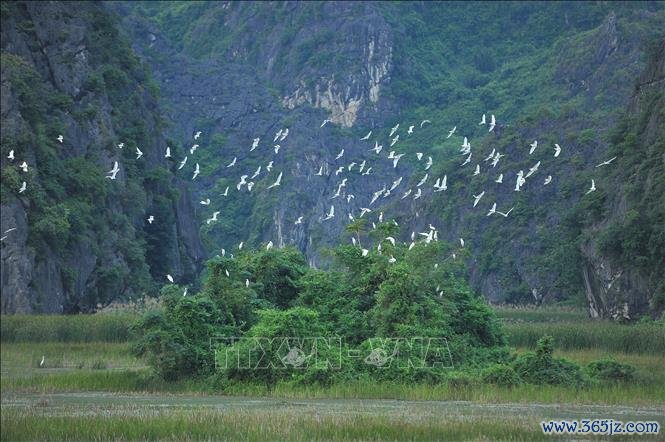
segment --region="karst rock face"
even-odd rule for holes
[[[149,185],[138,210],[107,197],[104,207],[127,215],[130,228],[123,230],[123,238],[144,241],[143,260],[153,284],[165,282],[162,273],[173,273],[183,282],[192,282],[201,259],[234,249],[241,240],[253,247],[272,241],[277,246],[293,244],[306,254],[311,266],[327,266],[325,247],[350,239],[345,230],[350,214],[357,218],[365,206],[370,227],[380,212],[399,223],[401,241],[433,224],[439,229],[439,238],[455,244],[466,238],[472,286],[492,301],[543,302],[587,294],[589,287],[608,285],[600,274],[614,275],[621,269],[594,264],[592,248],[575,239],[582,228],[572,214],[581,203],[595,164],[607,158],[608,135],[632,99],[634,81],[646,66],[642,42],[664,24],[663,8],[654,4],[638,6],[596,4],[583,10],[576,5],[547,5],[548,11],[520,3],[491,6],[479,13],[460,3],[435,6],[424,3],[396,4],[372,2],[206,2],[158,4],[147,2],[112,2],[90,6],[58,2],[20,6],[23,15],[3,14],[3,51],[27,59],[47,86],[72,98],[72,111],[60,111],[69,148],[106,172],[119,152],[111,147],[129,132],[104,93],[89,91],[90,76],[108,62],[90,61],[86,40],[98,24],[89,15],[106,14],[120,41],[127,41],[127,51],[143,68],[120,66],[131,86],[112,85],[113,74],[104,76],[106,89],[134,88],[145,92],[133,108],[146,132],[145,167],[131,175],[136,184]],[[46,305],[58,305],[84,298],[103,280],[111,279],[95,270],[113,264],[121,275],[129,268],[111,232],[95,233],[99,246],[76,240],[67,253],[57,250],[38,251],[30,242],[31,200],[26,194],[3,202],[3,226],[17,224],[16,235],[3,246],[3,311],[58,310],[35,305],[38,295]],[[4,134],[31,125],[20,118],[20,96],[4,93],[7,84],[3,61],[3,157],[6,150]],[[164,205],[167,198],[170,232],[153,232],[143,219]],[[527,170],[540,160],[540,168],[521,193],[513,192],[516,171]],[[461,169],[460,135],[468,135],[474,150],[474,162]],[[98,113],[83,124],[72,117],[74,108],[82,112],[92,102]],[[496,114],[499,125],[491,133],[477,123],[483,113]],[[62,281],[63,263],[76,262],[76,283]],[[483,160],[494,147],[505,156],[495,169]],[[508,218],[485,215],[495,200],[500,211],[516,207]],[[433,193],[432,183],[447,174],[448,191]],[[242,175],[255,184],[252,191],[235,189]],[[416,184],[429,172],[421,198],[413,200]],[[405,154],[396,168],[386,156],[392,150]],[[401,176],[403,182],[371,203],[373,193],[389,188]],[[399,123],[399,138],[391,148],[390,128]],[[536,138],[542,146],[530,157],[527,146]],[[487,191],[479,207],[473,208],[473,195]],[[564,147],[561,158],[552,158],[554,142]],[[165,170],[167,183],[149,173],[152,169]],[[174,160],[163,159],[164,146],[172,146]],[[198,161],[202,174],[194,181],[190,174]],[[288,127],[288,137],[274,141],[275,133]],[[281,187],[267,189],[282,171]],[[380,156],[369,150],[377,143],[384,145]],[[435,164],[426,172],[423,163],[432,155]],[[498,173],[504,173],[504,188],[494,182]],[[333,204],[336,217],[322,220]],[[548,173],[554,177],[550,186],[541,185]],[[220,222],[205,223],[218,210]],[[478,163],[483,173],[476,178],[471,174]],[[189,162],[180,170],[177,163],[186,155]],[[445,138],[453,126],[458,127],[455,137]],[[261,138],[257,149],[250,151],[254,138]],[[359,173],[362,161],[371,174]],[[210,197],[211,206],[197,204]],[[54,289],[45,294],[46,280]],[[370,140],[359,141],[371,130]],[[409,188],[414,194],[401,199]],[[235,156],[236,166],[226,167]]]
[[[632,251],[624,244],[635,236],[649,236],[643,240],[655,251],[662,250],[665,240],[653,224],[639,226],[637,231],[631,230],[630,226],[644,221],[644,211],[654,210],[661,226],[665,215],[665,187],[663,180],[665,167],[665,39],[661,39],[654,47],[645,70],[640,76],[629,104],[628,113],[630,124],[635,126],[628,129],[623,141],[634,135],[635,154],[642,159],[636,163],[625,157],[618,158],[617,172],[610,176],[617,185],[617,191],[608,196],[606,203],[607,215],[588,229],[588,240],[581,245],[585,261],[583,269],[585,286],[591,316],[625,321],[634,320],[647,314],[657,317],[663,310],[665,302],[665,286],[663,282],[662,253],[645,257],[642,250]],[[613,242],[622,230],[625,237],[624,243],[615,248],[603,247],[598,238],[604,234]],[[620,226],[620,230],[612,229],[611,225]],[[625,176],[631,177],[630,181],[625,180]]]
[[[17,2],[2,5],[2,190],[1,223],[3,232],[12,229],[2,241],[2,313],[87,311],[115,299],[125,299],[150,291],[153,277],[146,265],[156,261],[147,255],[152,241],[145,232],[145,220],[155,198],[162,197],[164,190],[146,182],[164,171],[162,179],[178,191],[163,212],[173,221],[161,238],[172,246],[161,259],[174,274],[192,278],[198,271],[205,252],[198,235],[196,218],[187,188],[172,176],[161,152],[165,144],[155,98],[146,87],[145,73],[127,45],[118,36],[115,23],[103,5],[84,2]],[[119,161],[121,169],[115,181],[104,179],[105,172],[113,167],[114,161]],[[131,102],[132,112],[125,120],[117,101]],[[144,155],[140,163],[131,161],[138,143]],[[30,168],[26,174],[16,167],[25,160]],[[24,180],[28,189],[20,194],[16,191]],[[15,151],[15,161],[7,159],[10,149]],[[114,51],[103,48],[111,42],[116,46]],[[122,141],[127,145],[122,150],[115,146]],[[63,142],[56,140],[61,133]]]

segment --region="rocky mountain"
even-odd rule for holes
[[[217,199],[223,222],[201,227],[202,234],[213,255],[221,248],[232,250],[240,241],[256,246],[271,240],[279,244],[296,244],[315,265],[325,265],[324,246],[346,239],[347,212],[357,217],[362,207],[372,207],[371,221],[376,221],[379,210],[400,223],[402,240],[431,223],[441,228],[443,238],[456,243],[463,236],[471,251],[470,266],[472,284],[492,301],[533,302],[584,298],[583,254],[577,239],[588,211],[584,195],[599,163],[608,157],[610,135],[632,94],[633,86],[644,65],[644,44],[660,34],[665,20],[661,3],[619,4],[487,4],[481,9],[465,4],[324,3],[185,3],[134,2],[113,4],[136,51],[151,66],[162,89],[171,139],[185,141],[194,130],[203,130],[201,165],[206,163],[204,177],[191,188],[201,198]],[[496,168],[476,158],[468,168],[459,168],[462,137],[467,135],[481,160],[495,149],[506,156]],[[400,197],[424,177],[423,163],[415,160],[416,151],[435,158],[422,199]],[[512,191],[517,170],[527,171],[539,160],[541,167],[520,194]],[[253,191],[233,192],[241,175],[251,176],[259,166],[263,167]],[[402,176],[403,181],[390,195],[370,205],[372,195]],[[497,114],[498,128],[490,134],[478,122],[482,113]],[[290,131],[278,155],[272,155],[274,133],[287,126]],[[494,201],[505,211],[515,207],[509,218],[485,216]],[[431,182],[447,174],[449,191],[433,194]],[[392,149],[407,155],[395,169],[384,153]],[[286,172],[279,191],[266,189],[280,170]],[[400,141],[390,149],[389,129],[399,123]],[[486,191],[480,210],[472,208],[473,194]],[[367,177],[356,171],[363,160],[374,169]],[[369,151],[375,141],[384,146],[382,159]],[[337,210],[335,219],[321,222],[332,203]],[[564,147],[561,157],[553,158],[554,142]],[[534,139],[542,146],[531,156],[527,152]],[[348,182],[337,199],[333,198],[344,177]],[[356,169],[335,174],[340,166],[348,167],[354,161]],[[265,175],[267,160],[274,160],[274,171]],[[250,153],[253,138],[260,137],[260,147]],[[493,182],[503,172],[506,182],[502,187]],[[481,164],[483,173],[473,177],[474,165]],[[358,140],[371,130],[373,134],[367,143]],[[457,126],[456,135],[446,138],[451,127]],[[543,186],[546,175],[552,175],[552,184]],[[239,166],[225,167],[235,157]],[[293,224],[299,216],[304,216],[303,224]],[[230,186],[229,197],[219,196]],[[424,118],[433,122],[419,127]],[[315,175],[322,166],[324,177]],[[343,148],[344,158],[335,159]]]
[[[145,262],[153,279],[170,271],[181,284],[191,282],[202,251],[199,235],[209,256],[234,251],[240,242],[256,248],[272,240],[277,246],[294,244],[305,253],[311,266],[327,266],[326,247],[349,239],[349,213],[357,219],[363,207],[372,209],[360,238],[366,244],[372,244],[371,222],[377,223],[380,212],[399,223],[401,241],[433,224],[439,229],[439,238],[457,244],[464,237],[472,285],[493,302],[586,302],[590,275],[598,273],[584,235],[593,224],[603,225],[606,213],[599,198],[613,187],[597,164],[613,156],[616,132],[634,92],[635,81],[646,66],[645,47],[663,34],[665,10],[660,2],[620,3],[494,3],[360,2],[107,2],[94,7],[106,16],[124,51],[141,59],[128,67],[113,58],[102,63],[124,71],[131,88],[147,90],[139,104],[108,105],[109,111],[152,116],[151,135],[134,141],[150,147],[161,181],[146,191],[146,205],[127,218],[139,240],[145,240]],[[143,219],[159,208],[176,228],[169,232],[152,232]],[[134,156],[111,147],[121,139],[132,146],[130,135],[116,128],[106,151],[122,156],[125,167]],[[466,166],[459,150],[465,136],[472,143],[473,159]],[[538,164],[519,193],[513,191],[517,171],[527,173]],[[496,115],[497,127],[491,132],[479,123],[482,114]],[[136,185],[153,183],[152,173],[138,171]],[[448,190],[435,193],[432,184],[446,175]],[[493,150],[505,155],[495,167],[485,160]],[[495,201],[499,211],[513,210],[508,217],[486,214]],[[113,125],[134,124],[144,118],[115,119]],[[159,154],[167,143],[174,157],[165,161]],[[598,183],[599,191],[585,196],[592,178]],[[387,152],[404,154],[395,168]],[[104,78],[105,91],[115,88],[112,77]],[[254,187],[236,187],[243,175]],[[99,166],[113,160],[107,156],[91,161]],[[336,217],[323,221],[332,204]],[[281,186],[269,188],[281,171]],[[555,143],[562,147],[561,156],[553,157]],[[275,140],[275,134],[288,128],[288,135]],[[476,208],[473,196],[486,192]],[[370,150],[376,144],[384,147],[379,155]],[[191,179],[197,162],[202,174]],[[425,171],[425,163],[431,155],[432,167]],[[644,272],[635,287],[644,287]],[[639,315],[649,309],[640,301]],[[218,212],[217,222],[205,222]],[[537,148],[530,154],[530,145],[537,140]],[[196,203],[210,198],[210,206]]]
[[[2,99],[1,103],[2,185],[1,217],[2,313],[87,311],[106,303],[152,292],[168,272],[191,281],[197,276],[205,253],[199,237],[189,192],[169,170],[164,155],[163,123],[157,108],[157,90],[148,73],[119,34],[115,21],[102,5],[89,2],[10,2],[2,4]],[[117,160],[120,169],[114,181],[104,177]],[[145,220],[152,214],[157,222],[151,225]],[[143,153],[143,158],[136,159],[137,146]]]
[[[665,38],[653,43],[648,64],[636,84],[627,114],[613,136],[610,154],[616,158],[616,167],[607,170],[598,183],[610,187],[615,184],[614,191],[607,191],[598,198],[598,204],[603,214],[599,219],[593,219],[582,235],[582,251],[584,259],[583,275],[590,312],[595,317],[631,320],[646,312],[662,312],[665,307],[665,217]]]

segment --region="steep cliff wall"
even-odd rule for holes
[[[610,155],[616,156],[616,166],[605,173],[600,182],[616,190],[599,196],[598,201],[602,215],[591,219],[591,225],[585,230],[581,247],[584,257],[584,281],[591,316],[621,320],[633,320],[647,314],[657,318],[665,309],[665,197],[665,37],[652,45],[648,66],[638,80],[627,114],[613,137]]]
[[[144,68],[118,33],[114,20],[100,4],[85,2],[14,2],[2,4],[2,68],[1,139],[2,147],[1,264],[2,313],[71,312],[94,309],[97,305],[154,291],[155,280],[162,281],[166,272],[191,280],[196,276],[204,251],[194,225],[195,217],[186,187],[173,177],[163,154],[165,145],[156,99],[156,90]],[[116,181],[104,178],[116,160],[120,166]],[[153,212],[157,222],[151,226],[145,220]],[[142,149],[143,157],[136,160],[136,147]],[[27,165],[27,173],[19,167],[24,161]],[[24,181],[27,189],[20,192]]]

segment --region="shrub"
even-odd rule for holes
[[[495,364],[482,371],[482,379],[484,382],[508,387],[516,386],[522,383],[521,379],[514,369],[510,366],[502,364]]]
[[[513,367],[518,376],[526,382],[540,385],[544,384],[557,385],[580,386],[585,385],[587,380],[579,366],[574,363],[563,358],[553,358],[554,340],[551,336],[544,336],[538,341],[536,352],[527,352],[517,357],[513,363]]]
[[[587,373],[593,378],[608,381],[631,381],[634,376],[635,368],[631,365],[618,362],[616,360],[609,358],[602,359],[590,362],[587,367]]]

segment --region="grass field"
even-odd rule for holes
[[[498,309],[511,345],[519,352],[532,348],[538,338],[550,333],[557,342],[556,354],[582,364],[608,356],[636,367],[635,382],[577,388],[570,387],[522,385],[510,388],[481,383],[425,385],[380,384],[361,381],[328,387],[298,387],[281,383],[270,389],[263,386],[236,384],[222,391],[214,389],[205,378],[167,382],[152,375],[145,362],[130,355],[130,325],[135,316],[125,315],[59,317],[27,316],[2,318],[1,368],[2,416],[2,440],[291,440],[416,440],[420,439],[475,440],[546,440],[537,424],[544,419],[602,417],[626,420],[631,413],[635,419],[665,415],[665,327],[660,323],[625,325],[584,320],[579,311],[559,309],[535,310]]]

